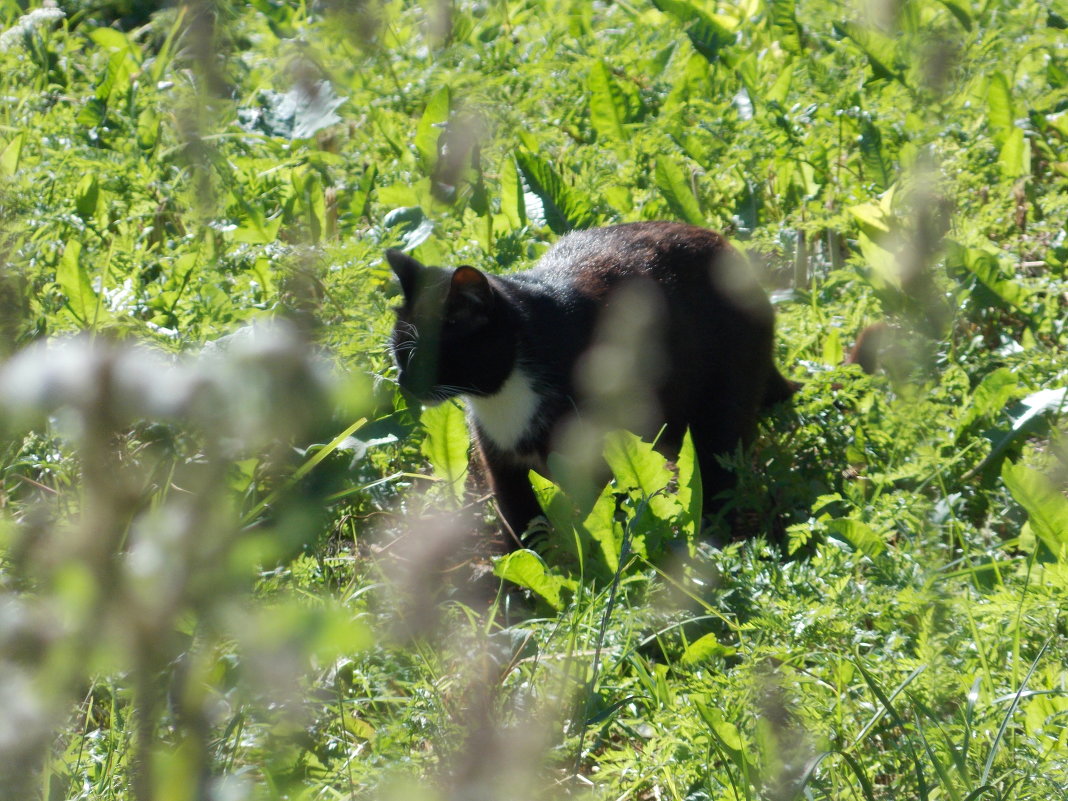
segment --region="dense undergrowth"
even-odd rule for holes
[[[1068,193],[1068,9],[1063,4],[918,0],[853,7],[817,0],[433,3],[65,4],[33,9],[4,0],[0,18],[0,799],[259,798],[954,799],[1068,799],[1068,508],[1063,431]],[[699,477],[684,453],[676,467],[623,433],[606,445],[614,483],[597,499],[539,481],[550,525],[538,548],[494,562],[478,545],[492,529],[492,510],[466,475],[467,436],[459,408],[410,409],[393,387],[387,347],[392,289],[382,251],[401,246],[425,262],[518,270],[569,229],[639,219],[679,219],[723,230],[751,259],[777,303],[779,366],[805,385],[793,404],[766,417],[758,443],[732,458],[740,479],[725,512],[698,534]],[[879,375],[840,365],[858,330],[888,321]]]

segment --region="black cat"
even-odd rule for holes
[[[732,477],[715,459],[753,437],[760,408],[790,397],[795,388],[772,364],[773,308],[736,252],[719,233],[679,223],[645,222],[581,231],[564,236],[531,270],[505,276],[488,275],[468,265],[450,269],[426,267],[398,250],[386,254],[404,292],[392,339],[401,387],[429,403],[464,396],[477,450],[507,526],[518,536],[540,511],[527,475],[531,468],[546,472],[546,459],[560,432],[594,414],[595,398],[613,400],[623,408],[648,398],[655,402],[639,434],[654,435],[663,428],[657,445],[673,450],[690,427],[708,499],[732,485]],[[616,385],[602,365],[634,372],[631,356],[646,386]]]

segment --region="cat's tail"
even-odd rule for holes
[[[777,369],[773,368],[772,373],[769,377],[762,402],[762,407],[769,407],[790,399],[801,387],[801,383],[787,379]]]
[[[866,374],[873,374],[882,365],[884,352],[892,342],[893,330],[887,323],[881,322],[869,326],[861,331],[853,348],[844,360],[844,364],[858,364]],[[790,399],[802,387],[804,383],[787,379],[775,368],[769,378],[761,405],[766,408]]]

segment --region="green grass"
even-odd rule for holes
[[[562,2],[255,4],[164,8],[68,3],[62,18],[0,3],[0,799],[560,798],[649,799],[1047,799],[1068,797],[1068,510],[1063,412],[1068,195],[1068,8],[1054,4],[912,0],[876,12],[825,2]],[[699,537],[691,509],[700,484],[683,457],[676,474],[639,441],[617,436],[607,454],[614,480],[598,507],[572,487],[539,482],[552,528],[540,549],[494,562],[479,552],[493,515],[465,476],[466,437],[457,408],[411,409],[394,389],[387,343],[393,297],[384,249],[403,246],[425,262],[520,270],[570,228],[638,219],[681,219],[723,230],[750,258],[777,302],[777,363],[805,386],[792,406],[767,416],[754,447],[731,457],[740,481],[731,501],[737,542],[721,518]],[[877,377],[841,364],[858,330],[885,319],[895,332]]]

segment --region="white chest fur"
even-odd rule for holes
[[[495,445],[503,450],[513,450],[530,430],[534,422],[541,400],[528,375],[521,368],[516,367],[497,393],[489,396],[467,398],[471,413],[483,432]]]

